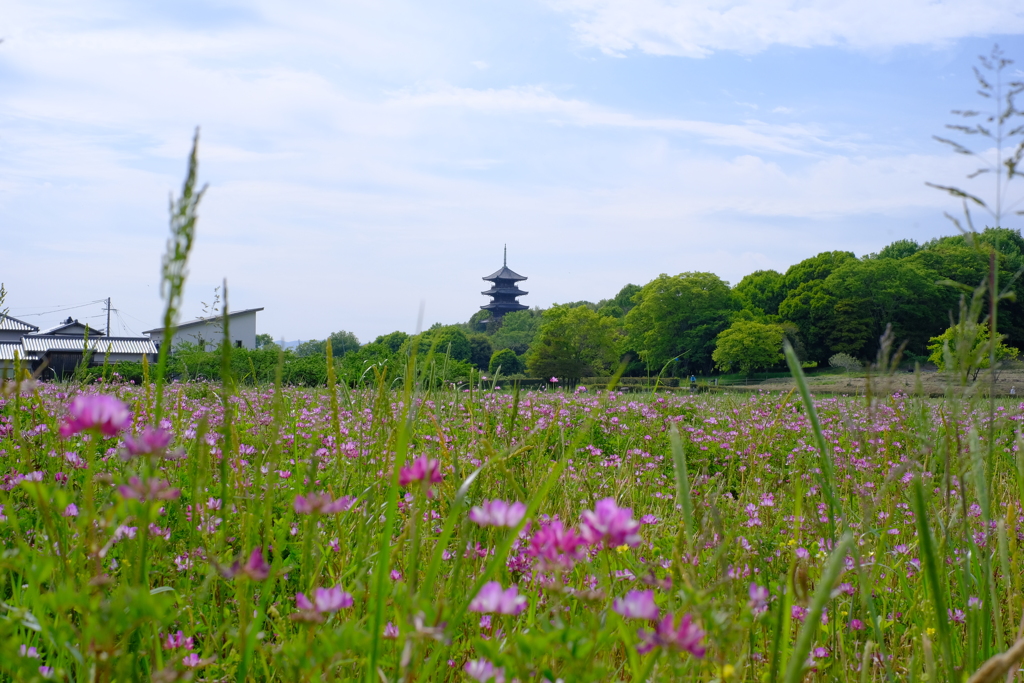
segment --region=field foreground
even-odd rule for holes
[[[386,390],[238,390],[200,383],[171,385],[158,409],[152,387],[41,385],[7,393],[0,409],[0,542],[0,680],[306,681],[335,680],[700,680],[961,680],[1015,641],[1022,612],[1021,502],[1024,480],[1017,435],[1024,405],[999,398],[992,404],[891,395],[870,400],[840,397],[817,400],[818,433],[796,393],[656,395],[585,391],[503,393],[436,390],[411,396]]]

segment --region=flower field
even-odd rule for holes
[[[1024,405],[893,396],[819,399],[810,415],[797,395],[637,394],[577,391],[522,392],[470,389],[239,389],[199,383],[170,384],[158,408],[155,387],[112,382],[95,386],[8,384],[0,415],[0,542],[0,680],[270,681],[377,680],[574,681],[961,680],[1015,642],[1022,611],[1021,488],[1024,484],[1016,440]]]

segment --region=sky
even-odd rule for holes
[[[1015,64],[1004,73],[1024,80],[1024,4],[1017,0],[404,0],[183,0],[162,4],[130,0],[5,0],[0,16],[0,268],[10,314],[44,328],[70,316],[105,327],[104,299],[112,298],[114,334],[138,334],[162,319],[158,266],[167,240],[169,196],[180,191],[193,132],[200,126],[199,175],[209,188],[202,202],[182,319],[200,317],[226,279],[230,309],[261,307],[257,331],[287,340],[321,338],[336,330],[352,330],[364,343],[390,331],[464,322],[486,301],[482,277],[498,269],[507,243],[509,267],[526,276],[524,304],[535,306],[612,297],[627,283],[643,284],[662,274],[710,270],[732,284],[759,268],[780,270],[824,250],[873,253],[896,239],[926,240],[956,232],[943,212],[959,213],[959,203],[924,183],[956,184],[989,197],[989,179],[964,180],[975,165],[932,138],[957,119],[949,111],[980,107],[972,67],[998,43]]]

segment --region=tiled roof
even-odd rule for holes
[[[135,337],[100,337],[87,339],[89,347],[94,353],[103,354],[109,352],[113,354],[156,354],[157,350],[153,341],[149,338]],[[71,352],[81,351],[85,344],[84,338],[64,335],[27,335],[22,338],[22,345],[26,352],[66,351]]]
[[[0,331],[15,331],[28,333],[37,331],[39,328],[35,326],[7,315],[0,314]]]
[[[503,266],[503,268],[488,276],[482,278],[483,280],[490,281],[501,279],[506,280],[521,281],[529,278],[520,275],[510,270],[507,266]]]

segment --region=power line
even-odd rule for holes
[[[104,303],[106,300],[97,300],[73,306],[65,307],[39,313],[17,313],[17,316],[24,317],[30,317],[48,315],[54,313],[81,308],[99,303]]]

